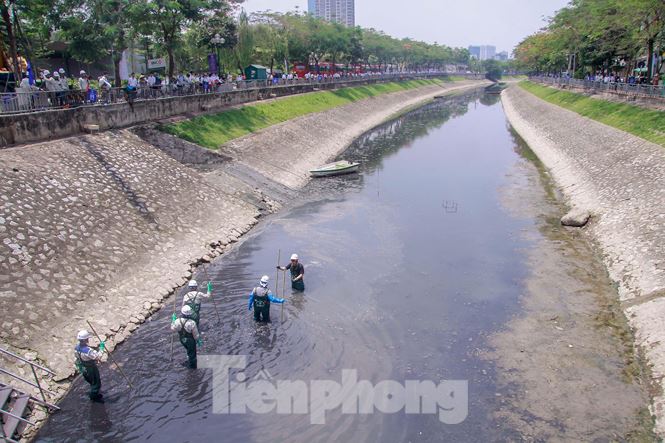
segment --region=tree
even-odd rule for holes
[[[111,56],[114,72],[115,86],[121,86],[120,69],[120,63],[123,51],[128,48],[131,34],[140,11],[141,3],[137,0],[67,0],[61,4],[61,12],[57,23],[61,28],[60,36],[68,41],[68,49],[71,54],[82,61],[93,62],[100,59],[100,54],[107,54]]]
[[[143,33],[151,32],[162,45],[168,55],[168,72],[172,77],[175,73],[175,60],[174,53],[186,29],[194,23],[203,20],[221,10],[227,10],[229,3],[224,0],[153,0],[149,1],[142,1],[138,15]]]
[[[10,8],[13,8],[13,0],[0,0],[0,14],[2,17],[6,35],[9,42],[9,55],[12,61],[11,66],[13,72],[16,80],[18,82],[20,78],[20,71],[16,36],[14,30],[14,23],[10,12]]]
[[[647,57],[647,77],[652,78],[652,63],[655,43],[657,42],[659,37],[665,33],[665,2],[662,0],[623,0],[618,3],[622,15],[626,18],[632,30],[631,36],[637,41],[641,42],[646,47]]]
[[[503,70],[498,61],[493,59],[484,60],[482,64],[485,71],[486,78],[493,81],[498,81],[502,76]]]

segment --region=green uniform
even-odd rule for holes
[[[290,270],[292,283],[292,289],[294,289],[301,292],[305,290],[304,282],[304,266],[299,262],[294,265],[293,263],[288,263],[285,269]],[[303,278],[296,281],[293,280],[300,275],[303,275]]]
[[[91,400],[98,400],[102,397],[100,393],[101,389],[101,380],[96,360],[101,354],[86,345],[80,343],[75,347],[76,367],[86,381],[90,384],[89,396]]]
[[[260,287],[254,289],[254,320],[258,322],[262,321],[265,322],[270,322],[270,301],[268,296],[269,292],[267,289]]]
[[[186,293],[183,299],[182,307],[186,305],[193,309],[193,313],[190,317],[196,324],[198,327],[200,319],[201,302],[203,298],[208,298],[211,296],[211,292],[204,293],[194,290]]]
[[[198,328],[193,318],[183,316],[173,322],[171,328],[178,332],[181,344],[185,347],[187,354],[189,367],[194,369],[197,368],[197,352],[196,347],[199,336]]]
[[[250,310],[254,307],[254,320],[258,322],[270,322],[270,306],[271,302],[280,304],[284,303],[284,299],[274,297],[269,289],[265,286],[261,286],[254,288],[250,294],[248,306]]]

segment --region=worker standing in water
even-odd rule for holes
[[[270,302],[279,304],[284,303],[284,299],[274,297],[268,286],[269,278],[266,274],[260,279],[260,286],[253,289],[249,297],[248,309],[251,310],[254,306],[254,321],[261,322],[270,323]]]
[[[277,266],[277,269],[284,270],[282,271],[290,270],[291,274],[292,289],[303,292],[305,290],[304,281],[304,267],[299,261],[298,255],[294,253],[291,257],[290,262],[287,266],[283,267],[281,266]]]
[[[87,330],[80,330],[77,335],[78,344],[75,348],[76,367],[83,377],[90,385],[89,397],[91,401],[96,402],[103,403],[103,396],[100,392],[101,388],[101,380],[98,367],[97,362],[101,360],[105,346],[104,342],[100,342],[99,351],[88,346],[88,341],[91,335]]]
[[[194,310],[188,305],[184,305],[181,310],[182,316],[172,321],[170,330],[178,332],[180,341],[187,351],[188,361],[189,367],[193,369],[197,369],[197,344],[200,348],[202,346],[202,342],[197,325],[193,318]]]
[[[188,284],[188,291],[183,298],[182,307],[188,306],[194,311],[190,318],[195,321],[196,325],[198,326],[200,322],[200,313],[201,303],[203,298],[210,298],[212,294],[212,282],[208,282],[207,287],[207,293],[198,292],[198,285],[195,280],[191,280]]]

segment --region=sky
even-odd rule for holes
[[[395,37],[402,38],[407,37],[431,43],[435,42],[455,47],[467,47],[471,45],[495,45],[498,51],[511,51],[525,37],[537,31],[546,24],[545,19],[567,4],[570,0],[355,0],[356,16],[356,24],[365,28],[375,28]],[[307,0],[245,0],[242,6],[249,12],[270,10],[280,12],[293,11],[298,5],[301,11],[307,11]]]

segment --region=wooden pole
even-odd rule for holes
[[[279,294],[278,284],[279,282],[279,273],[280,269],[279,269],[281,258],[281,249],[279,249],[278,252],[278,257],[276,273],[275,286],[275,294],[278,298]],[[283,316],[283,309],[282,309],[280,322]]]
[[[283,272],[283,283],[282,294],[282,298],[285,299],[286,278],[287,273],[285,269]],[[284,303],[282,303],[281,306],[281,320],[283,323],[283,311]]]
[[[174,331],[171,335],[171,361],[173,364],[174,356],[174,335],[178,333]],[[177,293],[174,293],[173,298],[174,296],[173,305],[173,315],[177,315],[176,314],[176,305]],[[173,316],[172,317],[172,322],[173,320]]]
[[[134,388],[130,380],[126,375],[122,369],[113,358],[109,352],[105,349],[106,352],[111,362],[114,364],[121,374],[125,379],[130,387],[130,388],[134,389]],[[100,336],[99,336],[90,322],[86,320],[87,323],[101,344],[102,341]]]

